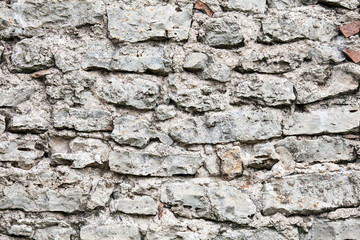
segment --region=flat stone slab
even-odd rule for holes
[[[271,215],[280,212],[287,215],[298,214],[308,214],[322,212],[332,210],[341,207],[350,207],[359,204],[358,191],[352,179],[353,177],[351,172],[340,172],[338,173],[315,174],[307,175],[295,175],[273,180],[268,183],[265,183],[263,189],[263,213],[266,215]]]
[[[105,224],[100,226],[98,225],[86,225],[80,228],[80,239],[83,240],[113,240],[117,239],[126,240],[142,240],[141,235],[138,227],[134,225],[112,224]]]
[[[189,4],[183,7],[167,4],[168,5],[145,6],[141,7],[129,6],[125,6],[122,4],[112,4],[107,7],[109,37],[120,42],[137,42],[158,39],[173,39],[179,41],[185,40],[188,38],[188,34],[192,18],[192,4]]]

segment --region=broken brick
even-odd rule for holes
[[[360,21],[355,21],[350,23],[346,25],[345,25],[340,28],[341,33],[346,37],[349,37],[359,33],[360,31]]]
[[[342,51],[355,63],[356,63],[360,62],[360,51],[353,50],[353,49],[346,48]]]
[[[200,10],[201,11],[205,13],[209,16],[212,17],[213,13],[214,13],[206,4],[199,0],[197,0],[197,2],[195,4],[194,9]]]

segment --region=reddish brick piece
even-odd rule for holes
[[[343,51],[352,61],[356,63],[360,62],[360,51],[353,50],[348,48],[345,48]]]
[[[353,35],[358,34],[360,31],[360,21],[355,21],[341,27],[340,30],[345,37],[349,37]]]
[[[206,4],[199,0],[195,3],[195,4],[194,8],[201,11],[205,13],[209,16],[212,17],[213,13],[214,13]]]

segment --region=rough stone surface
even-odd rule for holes
[[[321,19],[307,16],[303,14],[299,13],[290,12],[283,15],[278,16],[275,18],[267,18],[262,21],[262,28],[264,33],[271,37],[273,41],[280,42],[284,42],[293,41],[301,39],[307,39],[316,40],[324,42],[327,42],[337,35],[337,30],[333,22],[325,18]]]
[[[96,225],[89,225],[85,226],[80,229],[80,239],[83,240],[94,240],[98,239],[109,240],[121,239],[124,240],[139,240],[141,239],[141,235],[139,229],[135,226],[119,224],[108,224],[100,226]]]
[[[109,37],[121,42],[138,42],[153,39],[170,38],[178,41],[187,40],[192,17],[192,5],[187,5],[181,8],[169,4],[165,5],[159,5],[142,7],[130,6],[120,6],[124,4],[114,4],[107,7]]]
[[[157,213],[157,205],[155,201],[150,197],[146,196],[138,197],[137,196],[132,199],[128,198],[124,198],[113,200],[110,205],[110,209],[113,211],[117,211],[122,212],[129,214],[148,215],[156,215]]]
[[[284,120],[284,129],[283,131],[284,135],[313,135],[331,133],[345,133],[349,132],[354,131],[358,128],[359,124],[360,111],[356,108],[352,108],[349,106],[345,106],[343,107],[336,107],[325,109],[319,109],[309,112],[299,113],[295,112],[295,113],[291,115],[289,119]]]
[[[267,215],[279,212],[286,214],[301,214],[321,212],[340,207],[348,207],[356,205],[359,203],[358,192],[352,180],[352,176],[345,173],[340,172],[338,173],[334,173],[306,175],[298,175],[290,176],[264,184],[264,190],[263,201],[264,207],[263,212]]]
[[[295,100],[294,87],[287,79],[275,77],[264,75],[244,75],[234,80],[234,89],[232,93],[232,97],[231,104],[241,103],[256,102],[262,105],[270,106],[289,105]]]
[[[197,118],[188,118],[180,121],[171,128],[170,135],[177,141],[189,144],[201,144],[210,143],[208,144],[224,143],[234,141],[249,141],[269,139],[269,138],[276,137],[281,135],[281,118],[274,110],[265,112],[261,110],[259,111],[245,110],[243,111],[236,111],[225,114],[209,114],[203,117]]]
[[[109,156],[109,165],[111,170],[123,174],[128,174],[142,176],[162,176],[185,175],[194,175],[200,167],[203,161],[202,157],[195,155],[179,155],[181,154],[162,156],[149,153],[135,152],[111,152]]]
[[[360,67],[356,63],[359,46],[357,24],[360,18],[358,0],[190,0],[168,1],[142,0],[2,0],[0,4],[0,240],[7,240],[120,240],[245,240],[262,240],[359,239],[360,215],[360,141],[359,128],[360,114],[359,91]],[[353,35],[344,33],[344,29],[352,30]]]

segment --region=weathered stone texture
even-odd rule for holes
[[[283,131],[284,135],[314,135],[332,133],[345,133],[353,131],[357,129],[359,125],[360,112],[357,108],[353,108],[349,106],[344,106],[342,107],[335,107],[324,109],[320,109],[309,112],[300,113],[296,112],[289,117],[288,119],[284,120],[284,129]]]
[[[232,98],[231,103],[235,104],[238,103],[243,103],[256,102],[262,105],[270,106],[289,105],[295,100],[294,87],[287,79],[281,78],[265,75],[243,75],[235,80],[234,81],[234,89],[232,92]]]
[[[268,183],[264,184],[263,195],[263,201],[264,207],[263,212],[267,215],[279,212],[286,214],[306,214],[326,211],[340,207],[348,207],[357,205],[359,202],[358,191],[352,180],[351,173],[341,172],[337,173],[316,174],[308,175],[298,175],[290,176],[275,180]]]
[[[29,98],[36,90],[36,88],[31,86],[15,86],[17,87],[9,88],[0,88],[0,96],[1,94],[0,103],[0,107],[13,107],[29,99]]]
[[[87,225],[85,226],[80,229],[80,239],[83,240],[97,240],[95,239],[112,240],[118,239],[125,240],[139,240],[141,239],[141,235],[139,230],[136,226],[119,224],[107,224],[105,225]]]
[[[112,201],[110,205],[110,209],[113,211],[117,211],[122,212],[129,214],[150,215],[156,215],[157,213],[157,205],[155,201],[151,197],[145,196],[140,196],[142,197],[135,196],[133,199],[127,198],[116,199]]]
[[[248,11],[258,13],[262,13],[265,11],[266,7],[266,0],[229,0],[227,6],[228,9],[233,10]]]
[[[162,5],[140,7],[132,6],[121,6],[117,4],[107,6],[109,37],[121,42],[125,41],[132,42],[138,42],[153,39],[170,38],[178,41],[187,40],[192,17],[192,5],[187,5],[181,8],[170,4]]]
[[[54,127],[61,129],[74,129],[78,131],[83,131],[87,132],[96,131],[112,131],[112,117],[110,112],[102,110],[89,110],[70,108],[64,108],[54,112]]]
[[[356,9],[360,4],[357,0],[318,0],[318,2],[319,2],[331,5],[338,6],[350,9]]]
[[[110,170],[123,174],[128,174],[142,176],[162,176],[185,175],[195,175],[197,171],[200,167],[203,161],[203,160],[200,156],[187,154],[189,155],[180,154],[172,155],[173,154],[162,156],[144,152],[118,152],[112,151],[109,156],[109,162]]]
[[[6,128],[6,121],[5,116],[0,115],[0,134],[4,132]]]
[[[174,140],[188,144],[201,144],[210,143],[208,144],[224,143],[234,141],[249,141],[269,139],[269,138],[281,136],[281,114],[275,110],[259,110],[255,111],[251,110],[239,110],[223,114],[209,114],[203,117],[183,119],[171,128],[170,133]]]
[[[175,182],[171,183],[168,183],[162,186],[161,191],[161,201],[170,205],[173,211],[180,216],[200,218],[207,218],[222,221],[230,221],[240,224],[249,223],[249,216],[253,215],[256,211],[256,207],[248,196],[235,188],[226,186],[211,188],[207,188],[196,184],[184,182]]]

